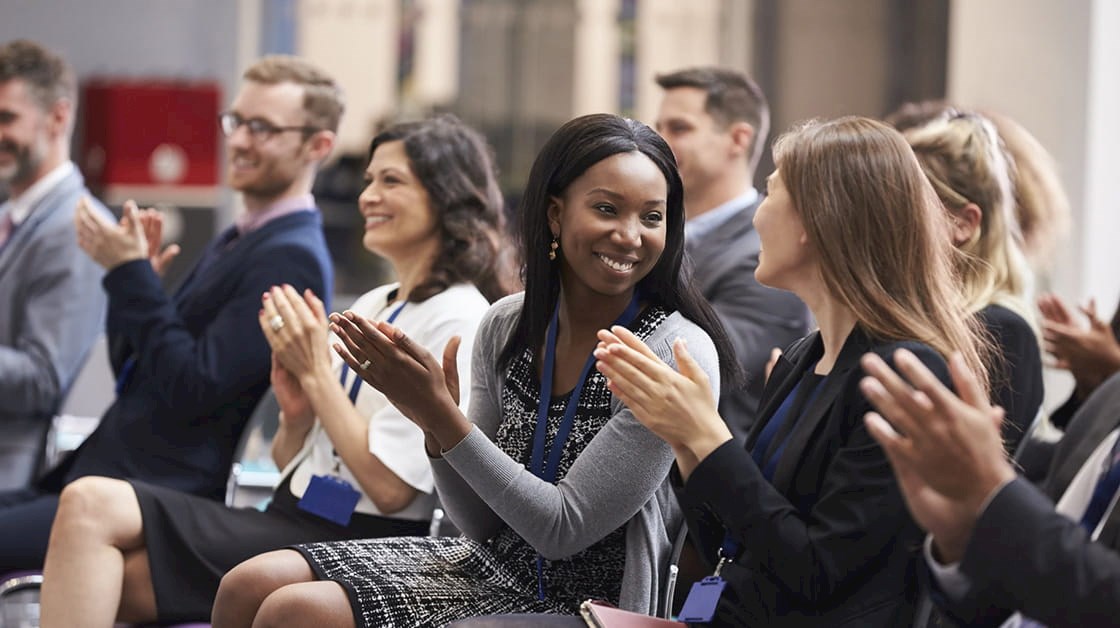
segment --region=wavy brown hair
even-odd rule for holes
[[[413,172],[426,192],[439,230],[440,248],[426,278],[409,293],[409,301],[421,302],[457,283],[471,282],[491,303],[516,289],[516,274],[511,256],[500,248],[504,237],[503,197],[498,186],[490,148],[482,136],[452,115],[442,115],[431,119],[396,124],[382,131],[372,140],[369,153],[370,160],[379,146],[388,142],[401,141]]]
[[[911,149],[902,135],[886,124],[862,117],[846,117],[828,121],[811,121],[793,129],[774,142],[774,161],[818,259],[823,282],[832,297],[854,312],[863,331],[881,340],[915,340],[925,343],[946,357],[959,350],[974,373],[988,389],[987,367],[991,350],[980,322],[969,312],[955,284],[954,257],[960,254],[947,238],[947,217]]]

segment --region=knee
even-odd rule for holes
[[[98,528],[98,524],[107,520],[107,515],[113,512],[119,499],[119,485],[127,484],[120,480],[98,477],[82,477],[66,485],[60,495],[54,528],[73,526]]]
[[[214,625],[249,625],[266,598],[286,585],[310,581],[314,579],[309,567],[298,553],[288,550],[281,550],[260,555],[239,564],[224,575],[220,582],[213,609]]]
[[[269,595],[264,599],[252,624],[253,628],[280,628],[293,625],[308,626],[352,626],[353,622],[348,620],[350,616],[348,607],[344,612],[334,604],[331,598],[324,598],[316,587],[295,584],[282,587]]]

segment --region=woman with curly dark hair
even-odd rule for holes
[[[434,503],[434,478],[423,448],[424,434],[386,398],[331,352],[327,316],[315,295],[279,285],[263,296],[259,323],[273,351],[271,382],[281,409],[272,455],[283,476],[266,511],[228,508],[219,503],[142,482],[93,477],[80,479],[64,489],[47,556],[42,600],[44,625],[111,625],[114,619],[140,623],[208,620],[219,582],[226,570],[257,554],[295,543],[427,533]],[[362,295],[351,309],[371,319],[392,321],[428,350],[442,352],[447,344],[463,342],[468,348],[489,302],[508,293],[499,254],[503,205],[487,145],[479,134],[450,116],[389,127],[373,140],[359,207],[364,219],[363,246],[390,261],[399,280]],[[460,371],[469,375],[469,349],[461,352]]]

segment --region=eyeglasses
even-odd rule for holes
[[[305,126],[276,126],[265,120],[259,118],[245,119],[234,112],[222,112],[218,119],[221,131],[227,137],[232,136],[240,126],[245,125],[251,137],[258,141],[264,141],[282,132],[298,131],[307,134],[319,131],[317,127]]]

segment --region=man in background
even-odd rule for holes
[[[769,131],[769,106],[760,88],[742,72],[716,67],[698,67],[660,75],[655,78],[664,91],[655,127],[673,149],[683,183],[686,215],[686,246],[694,265],[694,277],[702,293],[710,301],[727,330],[741,365],[747,374],[746,388],[721,391],[719,411],[737,439],[744,441],[755,419],[765,379],[764,369],[773,348],[784,348],[808,332],[808,309],[794,294],[762,286],[753,278],[760,254],[760,241],[751,221],[762,197],[752,183]]]

